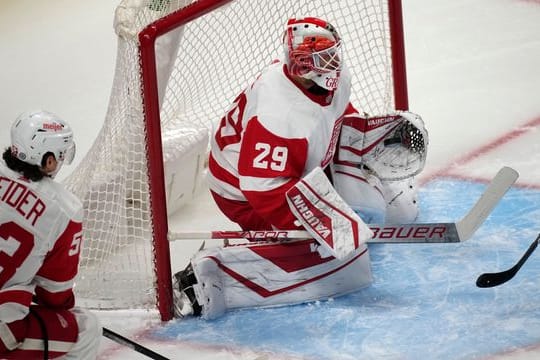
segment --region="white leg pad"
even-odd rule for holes
[[[212,319],[221,316],[226,310],[223,285],[221,279],[223,275],[222,271],[218,267],[218,263],[216,262],[210,257],[205,256],[201,257],[202,254],[208,253],[208,251],[201,251],[198,255],[192,262],[193,269],[197,282],[193,287],[198,303],[202,306],[201,316],[206,319]]]
[[[383,186],[378,177],[368,170],[355,166],[335,165],[333,167],[333,171],[332,175],[335,189],[345,201],[360,217],[366,223],[377,223],[381,224],[385,222],[386,202],[383,193]]]
[[[413,223],[417,219],[419,212],[416,183],[414,177],[397,181],[383,181],[383,191],[387,205],[385,222],[389,224],[396,224]]]
[[[317,251],[318,244],[315,240],[311,239],[287,243],[255,244],[235,245],[223,248],[219,247],[209,248],[199,252],[193,260],[192,264],[198,284],[194,287],[198,303],[203,306],[202,316],[208,319],[217,317],[229,309],[280,306],[322,300],[356,291],[371,284],[372,279],[368,249],[365,243],[341,260],[334,257],[322,258]]]

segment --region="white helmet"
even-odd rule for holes
[[[42,166],[42,160],[44,155],[50,152],[54,154],[56,160],[61,164],[64,162],[69,165],[73,160],[75,153],[75,144],[73,140],[73,133],[69,125],[57,116],[49,112],[40,110],[23,112],[18,116],[11,129],[11,154],[20,160],[33,165]]]
[[[335,28],[329,23],[323,20],[312,17],[308,17],[300,19],[288,19],[287,26],[283,38],[283,45],[289,73],[295,75],[312,80],[319,86],[329,90],[336,90],[342,64],[341,47],[341,40]]]

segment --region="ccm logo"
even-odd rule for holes
[[[387,239],[388,238],[433,238],[437,237],[442,238],[446,230],[446,226],[417,226],[413,227],[393,226],[386,227],[370,227],[374,234],[373,238]]]

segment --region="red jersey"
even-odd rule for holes
[[[344,67],[336,90],[322,95],[314,95],[298,85],[289,77],[283,62],[277,61],[270,66],[257,78],[255,82],[235,99],[233,105],[221,120],[211,140],[211,152],[209,162],[209,185],[211,190],[222,197],[233,200],[249,202],[259,215],[277,228],[286,229],[298,228],[294,225],[295,217],[290,211],[284,193],[301,178],[318,166],[325,168],[332,160],[338,140],[342,121],[349,104],[351,82],[348,70]]]
[[[0,163],[0,322],[10,322],[25,318],[34,294],[38,303],[52,308],[67,309],[74,307],[73,283],[78,269],[79,255],[82,238],[82,205],[78,199],[61,185],[49,178],[34,182],[25,179],[18,173],[7,168],[4,163]]]

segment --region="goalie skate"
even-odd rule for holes
[[[196,278],[190,262],[185,270],[180,271],[174,275],[173,290],[173,299],[174,313],[175,317],[180,318],[188,316],[200,316],[202,308],[197,302],[194,290],[193,285],[197,283]]]

